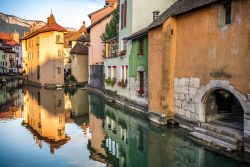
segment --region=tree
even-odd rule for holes
[[[119,16],[119,12],[118,8],[116,8],[113,13],[113,16],[108,24],[106,25],[105,30],[105,32],[99,37],[103,40],[101,41],[105,41],[113,38],[118,36]]]

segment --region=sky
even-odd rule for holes
[[[84,20],[87,26],[90,25],[90,20],[88,14],[94,11],[103,7],[106,0],[0,0],[0,12],[10,15],[14,15],[24,19],[31,20],[36,20],[47,21],[47,18],[50,14],[52,8],[52,11],[58,24],[64,27],[71,27],[79,29]]]

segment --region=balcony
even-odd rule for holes
[[[118,40],[117,38],[113,38],[113,39],[108,40],[104,42],[104,45],[103,58],[106,59],[118,57]]]

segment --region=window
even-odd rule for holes
[[[112,69],[112,79],[116,79],[116,66],[113,66]]]
[[[59,58],[61,55],[61,50],[59,48],[58,53]]]
[[[57,67],[58,74],[61,74],[61,68],[59,67]]]
[[[62,103],[62,101],[63,100],[59,99],[57,101],[57,106],[58,108],[61,107]]]
[[[108,66],[108,73],[107,71],[108,76],[106,77],[111,78],[111,66]]]
[[[126,67],[126,72],[125,75],[126,73],[125,77],[126,75],[125,80],[129,79],[128,78],[128,65],[124,66]]]
[[[126,29],[127,23],[127,0],[125,0],[124,5],[124,26]]]
[[[56,35],[56,43],[59,43],[61,39],[59,38],[61,38],[60,35]]]
[[[61,116],[59,116],[59,123],[60,125],[63,121],[63,117]]]
[[[138,55],[143,55],[144,53],[144,40],[142,39],[139,40],[138,49]]]
[[[58,136],[62,136],[63,132],[63,130],[59,129],[58,130]]]
[[[124,40],[123,43],[123,50],[126,51],[127,49],[127,40]]]
[[[124,72],[125,74],[124,66],[122,66],[121,69],[121,80],[124,80],[124,75],[125,77]]]
[[[142,153],[144,149],[143,133],[143,131],[142,127],[139,127],[138,130],[137,134],[138,132],[138,142],[137,140],[138,144],[138,151],[139,149]]]
[[[38,105],[42,104],[41,103],[40,98],[40,91],[37,92],[38,101]]]
[[[19,57],[19,53],[15,53],[17,54],[17,57]]]
[[[124,4],[122,4],[121,7],[121,29],[123,29],[123,25],[124,21],[123,23],[124,15]]]
[[[126,28],[127,24],[127,0],[125,0],[123,4],[121,6],[121,29]]]
[[[37,79],[40,79],[40,67],[41,66],[37,65]]]
[[[225,12],[225,24],[230,24],[231,22],[231,2],[230,2],[226,4],[224,4]]]
[[[225,2],[220,5],[219,12],[218,21],[218,25],[221,26],[227,25],[232,23],[232,7],[231,3],[232,4],[231,0],[229,0]]]

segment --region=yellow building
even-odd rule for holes
[[[31,26],[30,31],[27,35],[26,33],[22,40],[23,56],[23,65],[25,74],[27,75],[28,81],[42,85],[40,86],[49,85],[64,85],[64,58],[63,54],[64,42],[63,38],[66,31],[64,28],[57,24],[52,13],[47,20],[47,24],[39,28],[36,26]]]
[[[67,143],[70,139],[65,133],[65,127],[66,121],[64,106],[64,94],[63,90],[58,90],[40,89],[35,87],[31,87],[24,92],[24,101],[23,116],[24,120],[23,122],[26,127],[33,133],[36,141],[39,145],[39,147],[42,147],[42,141],[48,142],[52,154],[61,146]]]

